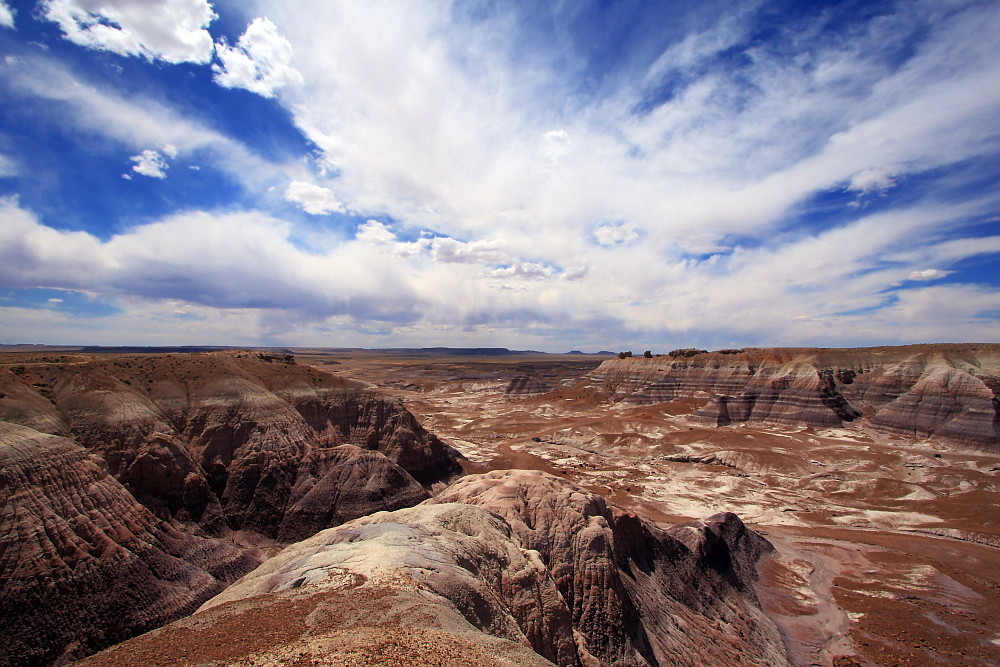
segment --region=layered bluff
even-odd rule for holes
[[[43,665],[80,657],[189,613],[262,561],[264,550],[303,539],[322,529],[374,512],[412,506],[430,497],[429,489],[461,474],[458,454],[424,429],[401,404],[361,384],[298,366],[288,357],[250,353],[121,357],[87,362],[23,364],[0,369],[0,581],[1,663],[13,665]]]
[[[941,344],[847,349],[767,348],[710,352],[694,350],[651,358],[631,357],[604,361],[587,379],[592,389],[617,401],[633,404],[650,404],[697,396],[709,398],[708,403],[694,414],[703,421],[720,426],[744,422],[765,422],[835,427],[858,420],[879,432],[914,439],[937,438],[977,449],[1000,451],[1000,344]]]

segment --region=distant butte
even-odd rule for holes
[[[712,401],[697,413],[704,422],[721,426],[744,422],[764,422],[831,427],[862,419],[874,429],[895,435],[918,438],[936,437],[977,449],[1000,451],[1000,344],[942,344],[864,348],[756,348],[710,352],[691,349],[652,358],[635,357],[606,360],[590,376],[592,390],[613,400],[635,405],[651,405],[702,394],[710,396]]]

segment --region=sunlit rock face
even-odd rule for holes
[[[423,664],[554,664],[563,666],[660,665],[787,665],[778,631],[760,610],[752,587],[757,560],[771,545],[744,526],[735,515],[722,514],[664,531],[584,490],[544,472],[504,471],[464,478],[439,497],[412,508],[373,514],[321,532],[289,547],[205,605],[195,615],[96,656],[90,664],[115,665],[121,656],[172,655],[180,645],[200,660],[236,661],[244,650],[241,642],[220,642],[218,627],[250,635],[281,634],[282,644],[254,649],[259,664],[282,664],[282,659],[320,656],[329,664],[382,664],[373,653],[385,638],[394,637],[394,656],[418,655]],[[440,653],[458,640],[468,652],[463,663]],[[361,653],[369,662],[337,662],[348,649],[356,660]],[[268,609],[281,610],[281,626],[273,627]],[[434,632],[436,640],[428,645],[426,632]]]
[[[698,352],[689,356],[614,359],[606,361],[588,377],[594,390],[631,404],[650,404],[699,395],[711,397],[707,405],[696,414],[705,421],[719,425],[747,422],[765,422],[819,426],[839,426],[858,419],[878,430],[897,435],[918,438],[936,437],[970,447],[995,450],[1000,448],[1000,344],[946,344],[874,348],[836,349],[782,348]]]
[[[210,538],[194,536],[158,519],[109,474],[103,459],[70,440],[6,422],[0,422],[0,578],[0,663],[7,665],[42,665],[80,657],[194,611],[203,602],[260,563],[259,554]]]
[[[765,539],[747,529],[735,515],[727,513],[661,530],[649,522],[553,475],[536,471],[513,470],[470,476],[459,481],[429,503],[458,502],[482,506],[502,516],[511,527],[512,538],[520,547],[537,554],[559,592],[572,623],[579,663],[567,651],[557,664],[638,665],[785,665],[784,651],[776,628],[761,612],[752,587],[757,559],[772,548]],[[569,639],[527,613],[519,622],[537,652],[552,659],[554,638]]]

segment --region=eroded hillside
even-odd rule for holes
[[[0,627],[6,640],[0,654],[6,664],[50,664],[53,660],[79,657],[190,612],[261,561],[260,547],[269,550],[371,512],[412,506],[429,497],[428,489],[461,474],[457,453],[425,430],[399,402],[362,385],[296,365],[290,357],[254,353],[211,353],[14,364],[0,369],[0,423],[3,429],[2,604]]]
[[[1000,613],[1000,455],[992,431],[999,345],[827,350],[678,351],[674,356],[605,360],[579,355],[446,356],[310,351],[297,355],[221,352],[194,355],[22,356],[0,368],[0,423],[3,435],[3,634],[14,639],[3,658],[13,664],[46,665],[75,658],[186,614],[226,587],[199,612],[94,656],[88,664],[393,665],[663,665],[1000,665],[1000,638],[988,620]]]

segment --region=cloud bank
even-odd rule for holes
[[[459,2],[251,3],[247,27],[233,44],[202,35],[225,6],[187,0],[159,0],[159,23],[127,0],[92,6],[83,0],[52,0],[43,6],[72,42],[126,56],[202,67],[221,95],[240,88],[255,93],[303,137],[298,160],[265,159],[246,127],[209,122],[210,114],[96,83],[45,56],[31,56],[50,76],[31,76],[25,62],[8,66],[3,80],[21,99],[44,103],[64,126],[118,143],[134,174],[173,182],[168,163],[195,156],[239,185],[240,198],[211,211],[179,205],[170,215],[120,222],[114,230],[64,230],[8,197],[3,207],[3,288],[56,288],[102,295],[134,312],[163,308],[167,332],[198,324],[199,342],[216,342],[239,319],[254,340],[337,345],[493,344],[547,349],[778,344],[822,345],[996,339],[1000,317],[1000,277],[988,266],[1000,253],[1000,194],[987,184],[1000,175],[1000,7],[989,3],[900,2],[864,12],[841,6],[785,13],[783,3],[763,2],[718,14],[718,7],[646,7],[655,31],[634,20],[609,28],[588,3],[479,7]],[[9,320],[7,337],[30,330],[39,314],[26,309]],[[182,304],[198,317],[171,321],[166,303]]]

